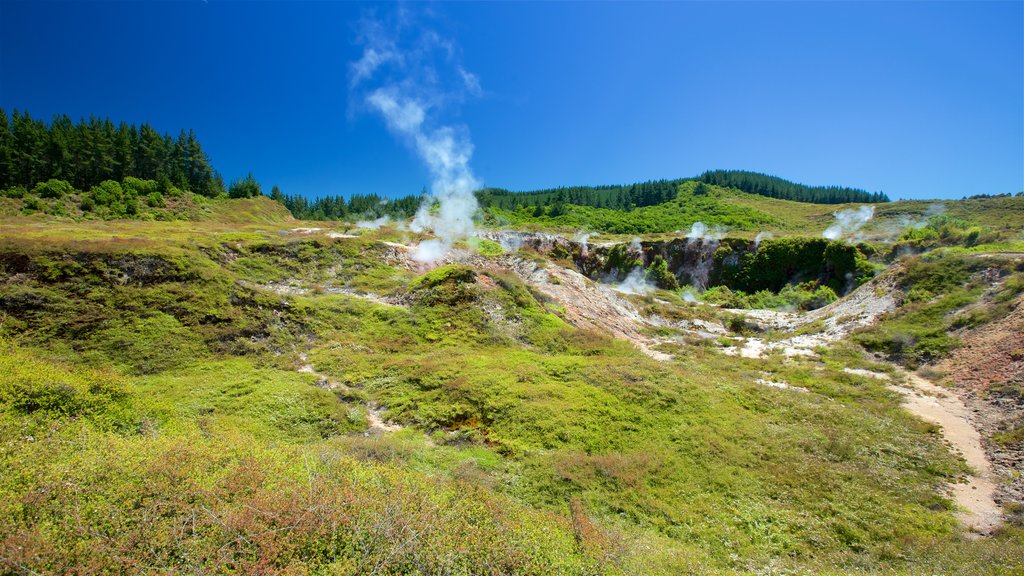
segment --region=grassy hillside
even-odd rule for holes
[[[853,350],[838,346],[818,362],[727,358],[710,346],[695,345],[662,363],[605,334],[568,325],[565,311],[501,266],[503,256],[480,257],[480,265],[418,270],[395,263],[394,231],[380,230],[354,238],[296,231],[263,199],[214,208],[203,222],[83,221],[52,225],[36,218],[5,220],[0,237],[0,420],[5,444],[0,459],[0,557],[15,570],[214,571],[281,573],[629,573],[790,572],[1005,573],[1018,567],[1023,543],[1019,528],[982,541],[963,540],[942,487],[965,471],[931,427],[900,410],[897,396],[878,381],[841,370]],[[728,218],[760,228],[763,211],[732,202],[749,196],[719,189],[707,198]],[[673,226],[698,215],[677,203],[660,213]],[[799,394],[757,384],[765,376],[808,389]],[[376,417],[404,426],[397,432],[367,435]]]
[[[290,213],[279,203],[262,196],[251,198],[229,198],[223,195],[211,198],[156,181],[128,177],[121,183],[109,179],[89,190],[77,190],[64,181],[54,180],[40,184],[31,190],[21,187],[13,187],[0,191],[0,217],[7,219],[28,218],[38,220],[52,220],[69,221],[96,220],[197,221],[208,220],[242,223],[275,222],[292,219]]]
[[[565,204],[561,209],[562,213],[553,215],[550,210],[538,216],[532,206],[512,210],[489,208],[487,223],[497,226],[569,232],[585,231],[615,234],[670,234],[677,231],[688,232],[695,221],[720,227],[732,236],[751,237],[763,231],[779,235],[803,235],[818,236],[834,222],[833,213],[860,205],[854,204],[816,204],[772,198],[706,184],[699,189],[696,181],[680,183],[678,197],[665,203],[628,210],[601,208]],[[986,227],[1013,240],[1022,240],[1019,233],[1024,227],[1024,197],[999,197],[958,200],[922,201],[902,201],[874,204],[874,217],[861,231],[866,239],[895,241],[906,228],[923,222],[934,214],[946,214],[971,224]]]

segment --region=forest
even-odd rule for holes
[[[368,218],[373,219],[383,217],[402,219],[408,218],[415,214],[423,200],[424,194],[407,196],[391,199],[375,194],[352,194],[346,202],[345,196],[337,195],[322,196],[311,200],[300,194],[286,195],[275,185],[270,195],[272,199],[284,205],[295,218],[307,220],[342,220],[354,218]]]
[[[870,193],[860,189],[835,186],[809,186],[791,182],[775,176],[755,172],[732,170],[713,170],[705,172],[698,178],[702,182],[729,188],[735,188],[750,193],[780,199],[820,204],[859,203],[873,203],[890,202],[889,197],[882,192]]]
[[[56,115],[49,124],[34,118],[27,112],[14,111],[9,115],[0,107],[0,190],[18,186],[31,189],[43,181],[62,180],[79,190],[88,190],[107,181],[122,181],[127,177],[162,182],[165,189],[170,185],[208,197],[215,197],[225,192],[223,180],[213,168],[194,131],[182,129],[177,139],[166,133],[162,135],[148,123],[138,126],[124,122],[115,125],[111,120],[92,117],[75,122],[66,114]]]

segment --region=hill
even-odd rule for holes
[[[862,204],[817,204],[772,198],[694,181],[679,182],[674,199],[657,204],[626,210],[567,204],[556,205],[541,211],[529,206],[509,210],[493,206],[486,208],[485,224],[498,227],[505,226],[535,230],[550,230],[568,233],[595,232],[614,234],[659,234],[688,233],[693,225],[699,222],[732,235],[753,237],[762,231],[778,235],[798,234],[818,236],[835,223],[835,214],[866,205]],[[956,200],[902,201],[871,204],[871,217],[857,230],[865,239],[894,241],[909,227],[923,225],[931,216],[945,214],[973,226],[981,226],[1019,241],[1018,231],[1024,226],[1024,196]]]

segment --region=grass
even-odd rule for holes
[[[135,386],[147,414],[161,423],[194,422],[206,433],[220,436],[229,431],[261,438],[285,439],[291,442],[300,443],[365,429],[365,424],[357,411],[339,401],[333,394],[312,385],[313,376],[269,368],[258,368],[248,359],[232,359],[199,363],[194,366],[136,379]]]
[[[833,213],[858,206],[854,204],[823,205],[776,199],[716,186],[706,186],[707,194],[695,194],[695,182],[682,183],[678,198],[663,204],[625,211],[570,205],[566,205],[564,214],[554,217],[547,214],[535,217],[531,207],[514,210],[490,209],[486,225],[573,232],[581,230],[630,235],[639,234],[655,235],[672,234],[677,231],[688,232],[692,223],[699,222],[728,229],[731,237],[752,238],[760,232],[770,232],[778,236],[797,235],[818,236],[834,222]],[[1019,242],[1024,223],[1024,196],[957,200],[906,200],[872,205],[875,209],[874,216],[860,232],[860,238],[869,241],[895,241],[910,225],[922,223],[931,215],[939,213],[987,230],[1002,242]]]
[[[705,345],[678,350],[674,362],[656,362],[621,341],[566,325],[555,306],[539,297],[511,273],[455,265],[418,275],[387,265],[386,229],[350,239],[290,232],[298,223],[79,222],[53,226],[18,218],[0,232],[0,267],[8,281],[0,284],[0,523],[0,555],[10,570],[318,573],[541,573],[906,572],[1007,572],[1020,564],[1021,532],[1015,528],[985,542],[962,542],[942,486],[965,471],[931,428],[903,412],[895,395],[874,379],[841,372],[844,365],[879,369],[848,346],[829,350],[821,363],[726,358]],[[961,269],[920,259],[917,285],[938,295],[963,281]],[[406,428],[386,436],[364,436],[366,400]],[[666,298],[678,319],[704,316],[673,293],[661,291],[637,301],[644,307]],[[311,385],[317,377],[296,372],[300,353],[345,390],[334,394]],[[330,291],[334,287],[401,297],[404,306],[385,306]],[[760,377],[808,389],[805,393],[759,386]],[[278,293],[278,283],[297,287],[298,294]],[[481,242],[480,253],[498,252]]]

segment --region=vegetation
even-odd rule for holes
[[[748,193],[786,200],[824,204],[889,202],[888,197],[881,193],[868,193],[862,190],[835,186],[827,187],[809,187],[772,176],[752,172],[716,170],[706,172],[696,179],[659,180],[627,185],[580,186],[522,192],[516,192],[495,188],[484,189],[477,193],[482,206],[512,211],[530,207],[535,218],[544,215],[559,216],[568,205],[627,211],[637,208],[668,203],[676,198],[680,185],[691,183],[696,196],[706,194],[709,190],[706,184],[741,190]]]
[[[539,208],[543,213],[558,212],[567,204],[628,211],[638,207],[651,206],[671,201],[675,198],[679,187],[683,180],[660,180],[628,185],[584,186],[569,187],[523,192],[513,192],[497,188],[488,188],[478,192],[477,197],[482,206],[510,210],[530,207],[535,211]]]
[[[1007,573],[1019,569],[1024,534],[1014,525],[980,542],[963,539],[944,489],[966,471],[932,427],[908,415],[884,382],[843,371],[846,366],[886,371],[849,344],[822,350],[819,360],[725,357],[708,341],[657,347],[669,360],[657,361],[608,334],[569,325],[569,304],[555,302],[508,267],[509,254],[494,240],[472,239],[457,246],[475,252],[468,262],[426,270],[401,260],[396,230],[368,230],[354,238],[292,222],[288,215],[314,219],[406,218],[419,209],[422,195],[386,202],[374,195],[308,200],[272,189],[268,199],[252,174],[215,193],[197,188],[165,163],[160,173],[36,174],[6,185],[0,205],[0,564],[15,573],[105,572],[635,574],[724,573]],[[487,224],[627,234],[686,232],[697,221],[739,232],[707,244],[715,271],[704,301],[731,307],[815,309],[874,274],[875,262],[899,256],[868,242],[854,245],[817,238],[838,208],[781,198],[816,189],[783,187],[752,193],[710,182],[692,180],[518,193],[481,191]],[[926,202],[880,204],[870,233],[898,236],[905,251],[929,251],[902,261],[900,310],[854,337],[865,348],[913,363],[931,361],[957,345],[951,331],[996,319],[1024,288],[1019,267],[971,254],[1021,242],[1021,198],[997,197],[945,203],[941,217]],[[591,247],[609,270],[641,270],[660,290],[632,300],[667,323],[728,315],[682,301],[668,240],[647,238],[640,246]],[[580,260],[565,241],[549,254],[522,251],[520,263]],[[982,277],[993,266],[1008,278],[995,293]],[[1020,427],[1001,431],[996,442],[1019,442]],[[752,249],[752,236],[766,229],[779,233]],[[780,381],[807,392],[764,386],[762,380]],[[381,420],[401,429],[379,434]],[[16,113],[23,135],[32,122]],[[62,122],[45,127],[50,139]]]
[[[405,219],[414,215],[419,208],[424,195],[411,195],[394,199],[385,198],[375,194],[359,195],[351,195],[347,201],[343,196],[321,196],[312,201],[301,195],[285,195],[275,185],[269,197],[284,205],[295,218],[313,220],[376,219],[382,217],[388,217],[396,219]]]
[[[944,246],[956,246],[971,247],[991,243],[998,240],[999,236],[986,226],[974,225],[963,219],[944,214],[936,214],[904,231],[891,249],[894,254],[905,253],[909,251],[922,252]]]
[[[122,122],[116,126],[108,119],[92,118],[75,123],[66,115],[56,115],[50,124],[34,119],[26,112],[13,111],[10,117],[0,108],[0,189],[15,187],[31,189],[39,183],[51,181],[63,181],[80,190],[90,189],[108,181],[120,182],[129,177],[159,182],[162,189],[173,187],[209,197],[224,193],[223,182],[213,169],[194,132],[182,130],[176,139],[167,134],[161,135],[147,123],[137,126]],[[46,193],[67,193],[51,186],[45,189]]]
[[[269,222],[228,224],[212,221],[186,224],[173,222],[22,224],[6,227],[0,242],[2,276],[19,280],[0,284],[0,374],[0,423],[5,441],[0,457],[0,556],[17,569],[62,573],[73,569],[356,573],[477,572],[482,565],[501,573],[657,573],[752,571],[951,571],[967,566],[982,574],[1010,570],[1020,557],[1016,531],[975,544],[961,541],[941,486],[963,471],[931,429],[901,411],[896,397],[879,382],[840,371],[846,360],[815,364],[729,360],[706,347],[692,347],[674,362],[656,362],[619,340],[566,325],[555,306],[510,273],[455,264],[419,274],[388,264],[387,247],[370,234],[357,238],[302,237]],[[381,417],[406,426],[401,432],[365,437],[369,405],[385,407]],[[764,372],[812,392],[798,394],[757,385]],[[390,297],[397,305],[384,305],[348,294],[366,292]],[[295,371],[306,361],[322,376]]]
[[[732,243],[723,243],[714,253],[717,279],[713,283],[748,292],[767,290],[773,292],[778,292],[788,285],[811,281],[829,288],[832,292],[842,294],[871,278],[876,271],[862,251],[854,246],[821,238],[790,237],[765,239],[754,251],[737,250]]]
[[[612,208],[600,208],[570,204],[561,205],[558,211],[544,210],[538,215],[534,209],[527,206],[516,209],[491,208],[489,212],[492,223],[506,226],[552,228],[575,230],[589,230],[617,234],[642,234],[688,230],[695,223],[699,221],[711,226],[720,226],[730,229],[756,230],[782,225],[781,221],[754,209],[737,206],[722,201],[722,196],[729,193],[719,189],[710,189],[698,194],[698,183],[688,182],[679,185],[675,198],[667,202],[626,211]]]
[[[944,357],[960,344],[953,332],[957,328],[981,324],[1008,313],[1008,303],[1015,296],[1024,290],[1024,285],[1017,276],[1008,280],[1002,292],[996,295],[996,304],[979,308],[968,314],[956,313],[978,302],[990,285],[982,271],[993,270],[1003,274],[1024,271],[1010,261],[981,259],[950,252],[937,251],[925,255],[908,258],[903,263],[900,287],[906,292],[903,305],[877,325],[863,329],[854,335],[854,340],[869,350],[881,353],[915,367],[923,363],[933,362]]]
[[[774,198],[813,203],[826,204],[859,203],[871,203],[890,202],[889,198],[882,192],[870,193],[859,189],[835,186],[824,187],[820,186],[813,187],[795,183],[773,176],[754,172],[730,170],[715,170],[706,172],[699,177],[700,182],[737,189],[750,193]]]
[[[814,282],[808,282],[800,284],[788,284],[776,293],[769,290],[761,290],[749,294],[741,290],[733,290],[723,285],[713,287],[701,294],[701,301],[722,306],[728,308],[751,309],[800,310],[806,311],[821,308],[839,299],[836,292],[827,286],[821,286]]]

